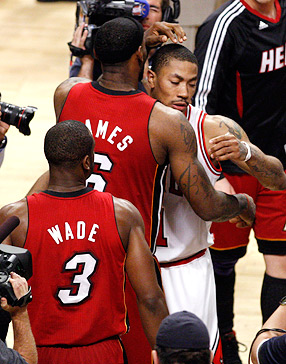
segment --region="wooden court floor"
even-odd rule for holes
[[[69,53],[67,42],[71,40],[73,31],[75,15],[75,3],[66,1],[51,3],[41,3],[34,0],[0,0],[0,89],[3,101],[22,106],[32,105],[38,108],[30,125],[32,132],[30,136],[23,136],[15,127],[11,127],[8,133],[8,143],[4,162],[0,171],[0,206],[23,198],[34,182],[47,168],[43,150],[43,140],[46,132],[55,122],[53,107],[53,94],[56,87],[68,77]],[[237,265],[237,276],[235,310],[235,328],[239,340],[249,346],[254,335],[261,325],[259,298],[264,267],[262,256],[258,253],[253,237],[247,255]],[[243,364],[247,364],[247,353],[242,353]],[[10,331],[8,344],[12,346],[12,335]]]

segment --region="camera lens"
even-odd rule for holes
[[[37,108],[31,106],[25,107],[24,108],[11,104],[6,103],[4,102],[0,102],[2,115],[0,119],[10,125],[14,125],[15,127],[19,129],[19,131],[25,135],[30,135],[31,131],[29,127],[29,123],[32,119]]]

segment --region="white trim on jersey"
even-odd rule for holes
[[[195,99],[195,105],[206,111],[207,98],[209,93],[211,89],[217,63],[220,53],[228,28],[232,21],[246,9],[244,5],[238,0],[236,0],[228,6],[219,16],[216,21],[214,25],[208,45],[201,74],[196,96]]]

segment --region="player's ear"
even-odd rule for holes
[[[147,72],[147,77],[148,83],[151,89],[153,89],[155,87],[156,77],[157,77],[155,72],[150,69],[148,69]]]
[[[82,163],[82,165],[84,170],[90,173],[92,170],[93,166],[93,162],[92,162],[90,157],[91,156],[87,155],[83,158]]]
[[[142,46],[139,46],[137,52],[136,50],[137,57],[141,60],[139,61],[143,62],[145,61],[144,50]]]

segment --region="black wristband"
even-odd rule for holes
[[[32,301],[31,287],[30,286],[28,292],[14,303],[14,306],[18,306],[21,307],[25,306],[30,302]]]
[[[71,44],[73,42],[69,42],[67,43],[71,52],[73,56],[81,58],[86,55],[90,55],[89,51],[83,49],[75,46]]]

